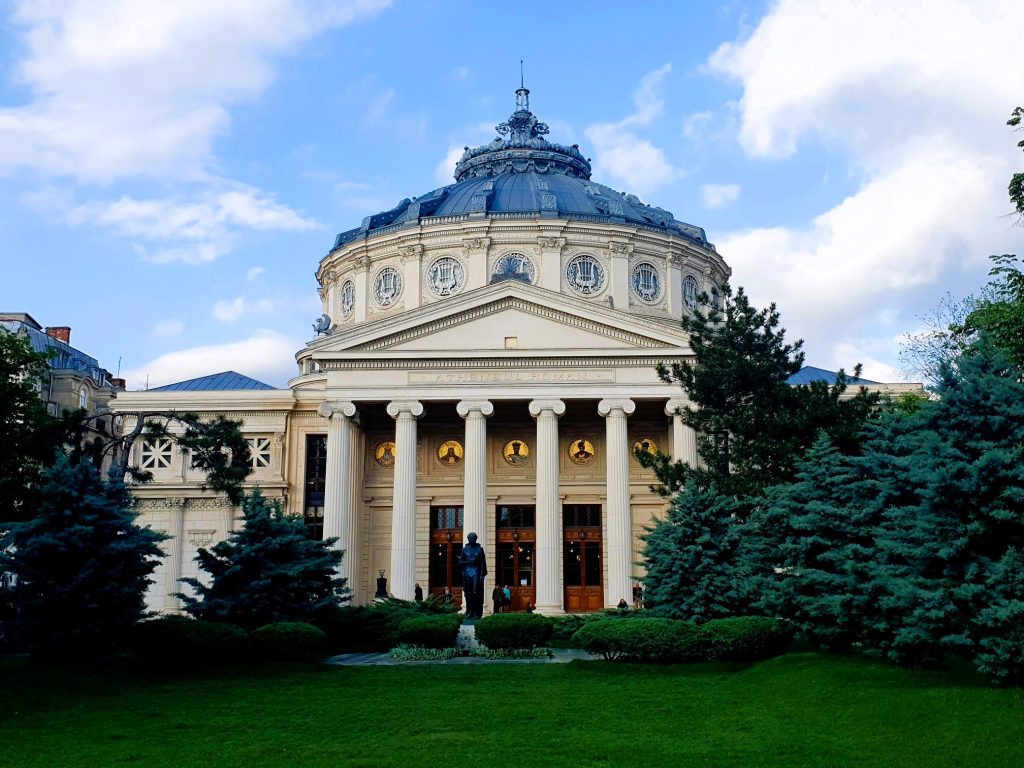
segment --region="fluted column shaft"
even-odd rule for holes
[[[164,609],[170,611],[181,611],[181,600],[173,595],[188,589],[179,582],[183,575],[184,525],[185,508],[181,499],[172,499],[172,505],[168,511],[169,519],[168,523],[167,558],[166,563],[168,588],[165,594]]]
[[[696,430],[684,423],[681,413],[689,404],[686,399],[674,398],[667,401],[665,408],[665,413],[672,418],[672,456],[675,460],[684,462],[687,466],[695,468],[698,464],[698,456]]]
[[[559,506],[559,461],[558,420],[565,412],[565,404],[560,400],[535,400],[530,403],[529,410],[537,422],[536,462],[536,610],[541,613],[560,613],[563,605],[561,563],[561,518]]]
[[[494,412],[493,403],[485,401],[462,401],[457,404],[457,411],[465,420],[464,504],[464,536],[471,532],[478,533],[478,543],[488,551],[487,530],[487,436],[486,421]],[[493,562],[494,553],[487,552]]]
[[[351,425],[357,411],[352,402],[326,402],[317,411],[328,420],[327,451],[327,462],[325,482],[324,518],[323,539],[337,538],[334,547],[345,552],[337,574],[349,580],[350,586],[353,577],[350,552],[358,543],[351,537],[353,516],[351,484],[357,480],[350,475],[351,453]]]
[[[605,399],[598,404],[598,413],[606,419],[606,442],[607,464],[606,488],[607,498],[606,529],[606,548],[608,583],[605,592],[606,605],[613,608],[621,598],[631,603],[632,587],[632,527],[629,482],[629,447],[627,431],[627,419],[635,410],[635,404],[630,399]]]
[[[417,401],[392,401],[387,407],[388,414],[396,420],[391,550],[391,571],[390,590],[392,595],[401,599],[412,600],[414,596],[415,578],[415,528],[417,461],[417,420],[424,412],[423,405]]]

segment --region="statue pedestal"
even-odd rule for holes
[[[464,623],[460,626],[459,633],[456,638],[456,647],[460,650],[469,650],[481,647],[475,637],[475,626],[471,623]]]

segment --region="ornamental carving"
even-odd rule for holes
[[[576,439],[569,444],[568,451],[568,455],[571,461],[578,465],[588,465],[592,463],[596,456],[595,450],[593,444],[588,439]]]
[[[538,238],[538,243],[542,248],[551,249],[559,249],[563,247],[565,243],[565,238],[542,236]]]
[[[425,248],[421,245],[417,244],[416,245],[406,246],[398,249],[398,254],[402,263],[404,263],[412,259],[420,259]]]
[[[374,458],[378,465],[385,467],[390,467],[394,465],[395,461],[395,443],[392,441],[384,441],[377,444],[374,450]]]
[[[634,456],[639,453],[657,454],[658,448],[656,443],[652,438],[643,437],[633,443],[633,452]]]
[[[609,250],[614,254],[618,254],[627,255],[633,252],[634,248],[632,244],[613,242],[609,244]]]
[[[466,249],[473,250],[479,250],[488,248],[491,242],[491,238],[468,238],[463,240],[464,246]]]
[[[365,254],[360,256],[355,257],[352,261],[353,264],[357,270],[368,270],[371,264],[371,258]]]
[[[191,544],[196,547],[204,547],[208,546],[213,542],[216,531],[211,529],[204,529],[202,530],[192,530],[188,531],[188,539]]]

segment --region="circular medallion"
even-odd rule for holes
[[[595,458],[595,453],[593,444],[589,440],[583,439],[576,439],[569,444],[568,451],[569,458],[575,463],[579,465],[589,465]]]
[[[386,441],[378,444],[374,450],[374,457],[377,463],[382,466],[387,467],[393,466],[395,462],[395,443],[392,441]]]
[[[503,278],[511,278],[533,283],[536,275],[536,269],[533,263],[526,255],[516,252],[502,255],[495,264],[494,274]]]
[[[658,448],[654,440],[644,437],[636,441],[633,445],[633,454],[644,452],[651,454],[657,454]]]
[[[506,443],[503,449],[503,458],[509,464],[515,466],[521,466],[527,463],[530,453],[529,448],[525,441],[514,439]]]
[[[457,440],[448,440],[440,445],[437,452],[437,459],[444,465],[450,467],[455,467],[462,463],[464,456],[464,451],[462,446]]]
[[[439,297],[446,297],[457,293],[465,283],[465,271],[461,262],[453,257],[447,256],[436,259],[427,270],[427,284],[432,293]]]
[[[696,308],[697,304],[697,299],[699,292],[699,286],[697,280],[692,276],[687,276],[683,282],[683,300],[685,305],[692,310]]]
[[[403,282],[400,273],[392,267],[386,267],[377,273],[374,283],[374,300],[382,307],[388,307],[395,303],[401,293]]]
[[[632,287],[635,294],[643,301],[650,303],[658,301],[662,295],[662,281],[661,276],[656,267],[648,262],[642,262],[635,265],[632,272]]]
[[[605,283],[605,272],[601,264],[595,257],[588,255],[579,255],[570,260],[566,269],[566,278],[571,289],[577,293],[585,296],[598,294],[603,288]]]
[[[355,288],[353,280],[346,280],[341,287],[340,292],[340,309],[342,317],[347,319],[353,314],[355,303]]]

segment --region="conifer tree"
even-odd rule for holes
[[[302,516],[285,514],[277,500],[269,502],[258,489],[246,498],[243,507],[243,527],[209,549],[200,548],[197,555],[200,568],[210,575],[209,583],[193,578],[182,579],[196,594],[180,594],[186,611],[198,618],[233,623],[250,630],[271,623],[285,621],[309,622],[332,614],[348,596],[345,580],[335,575],[344,553],[331,547],[338,539],[316,540],[309,538]]]
[[[62,453],[44,473],[31,520],[10,524],[0,536],[0,573],[8,574],[8,591],[15,613],[5,625],[10,635],[37,655],[87,656],[112,652],[127,629],[144,615],[144,593],[162,554],[159,544],[166,536],[136,525],[131,496],[120,479],[102,480],[96,468],[87,462],[73,464]]]

